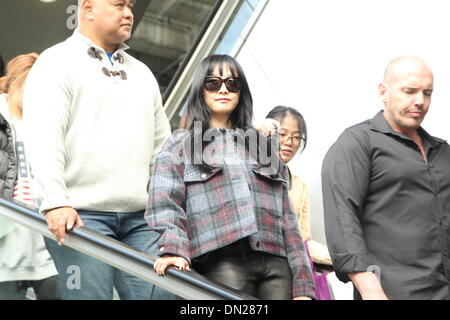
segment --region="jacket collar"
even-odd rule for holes
[[[372,130],[382,133],[391,135],[396,136],[402,139],[411,140],[410,138],[402,134],[395,131],[389,124],[383,115],[383,110],[380,110],[375,116],[375,117],[370,120],[370,126]],[[432,148],[436,147],[442,143],[446,143],[446,141],[442,139],[435,137],[431,136],[428,132],[421,127],[420,126],[417,130],[420,136],[429,143]]]

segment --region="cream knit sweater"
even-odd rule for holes
[[[69,206],[76,209],[115,212],[135,212],[146,208],[148,187],[153,159],[170,133],[170,127],[161,102],[161,97],[156,79],[145,65],[124,52],[128,47],[124,44],[114,53],[112,66],[105,51],[75,30],[74,34],[65,41],[45,50],[34,65],[26,81],[23,100],[24,115],[25,143],[34,176],[36,196],[41,212],[63,206]],[[126,71],[126,81],[119,76],[106,76],[102,68],[112,71]],[[95,48],[102,60],[88,54],[89,48]]]

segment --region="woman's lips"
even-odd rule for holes
[[[220,99],[216,99],[217,102],[226,103],[232,101],[230,99],[226,98],[222,98]]]

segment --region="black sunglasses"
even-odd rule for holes
[[[205,77],[204,82],[204,89],[210,92],[215,92],[219,91],[222,86],[223,82],[224,83],[228,91],[233,93],[240,92],[241,88],[241,82],[239,78],[237,77],[231,77],[224,79],[217,77],[207,76],[209,77]]]

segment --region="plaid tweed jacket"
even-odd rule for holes
[[[162,150],[156,157],[149,189],[149,200],[145,218],[151,228],[161,234],[158,244],[160,255],[170,254],[184,257],[188,261],[209,252],[220,248],[247,237],[252,249],[287,258],[293,277],[293,296],[309,296],[314,298],[314,285],[308,260],[305,253],[302,239],[299,232],[297,218],[289,199],[286,180],[287,176],[287,167],[277,158],[283,167],[278,171],[284,174],[269,174],[259,165],[244,164],[226,160],[220,165],[208,167],[191,163],[183,156],[184,150],[182,146],[189,134],[185,131],[169,138]],[[224,159],[237,159],[236,149],[229,148],[229,138],[224,145],[218,145],[215,150],[224,151]],[[209,146],[203,150],[212,150]]]

